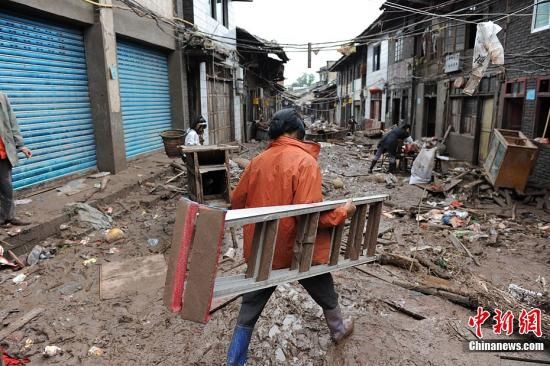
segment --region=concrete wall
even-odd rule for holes
[[[463,160],[469,162],[475,161],[476,153],[474,147],[474,137],[455,133],[451,132],[449,136],[447,143],[447,150],[450,156],[456,159]]]
[[[80,25],[85,27],[94,23],[96,7],[83,1],[67,0],[10,0],[1,2],[3,6],[7,6],[31,16],[36,16]],[[114,27],[117,34],[164,48],[175,49],[175,38],[169,34],[173,31],[169,27],[165,26],[161,29],[154,20],[141,17],[131,11],[118,9],[114,9]],[[164,16],[173,17],[173,0],[138,0],[144,5]],[[121,6],[126,7],[124,4],[117,0],[112,3]]]
[[[448,85],[449,84],[448,80],[442,80],[437,83],[436,121],[435,132],[436,137],[443,137],[444,131],[445,133],[446,112],[447,97]]]
[[[423,128],[424,110],[423,105],[424,107],[424,83],[419,83],[416,87],[414,106],[415,114],[414,124],[413,129],[414,133],[413,137],[416,139],[423,137]]]

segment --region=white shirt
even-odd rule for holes
[[[193,145],[200,145],[200,139],[198,133],[193,129],[189,129],[188,128],[187,133],[185,140],[185,144],[186,146]]]

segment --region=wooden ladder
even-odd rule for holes
[[[318,203],[267,207],[226,211],[205,206],[182,198],[178,203],[175,226],[164,292],[164,302],[171,312],[179,312],[184,319],[199,322],[207,322],[213,298],[234,297],[245,293],[334,271],[375,261],[375,252],[383,201],[387,199],[388,195],[375,195],[353,199],[357,209],[350,222],[348,231],[344,223],[331,229],[331,237],[328,264],[312,266],[312,261],[320,214],[334,209],[344,204],[347,200],[327,201]],[[246,273],[222,277],[216,277],[219,258],[225,229],[241,227],[250,224],[255,224],[252,250]],[[277,235],[279,220],[294,216],[297,220],[297,231],[291,268],[272,270],[272,265]],[[346,243],[342,245],[343,237],[347,237]]]

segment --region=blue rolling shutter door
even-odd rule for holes
[[[88,81],[82,32],[49,23],[0,12],[0,90],[8,95],[17,118],[26,145],[33,150],[34,156],[29,160],[21,158],[20,165],[13,170],[14,188],[21,188],[94,167],[96,163],[95,145],[88,89]]]
[[[162,148],[162,141],[159,135],[162,131],[171,128],[171,118],[167,55],[127,41],[117,40],[118,69],[126,152],[127,158]]]

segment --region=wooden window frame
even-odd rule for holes
[[[378,44],[373,46],[372,70],[374,72],[379,71],[381,68],[381,43]]]
[[[504,92],[504,97],[507,98],[524,98],[526,93],[526,84],[527,78],[520,78],[516,79],[505,82],[504,87],[505,87]],[[516,94],[507,92],[507,86],[510,84],[514,84],[517,83],[523,84],[523,90],[522,94],[521,92]]]
[[[534,0],[534,3],[532,16],[531,33],[534,33],[550,29],[550,13],[548,16],[548,24],[544,26],[537,28],[535,28],[535,23],[537,11],[539,4],[540,1],[541,3],[541,0]]]
[[[537,97],[550,97],[550,86],[549,89],[547,92],[541,92],[540,90],[542,81],[548,81],[550,84],[550,77],[540,77],[536,79],[536,93]]]

